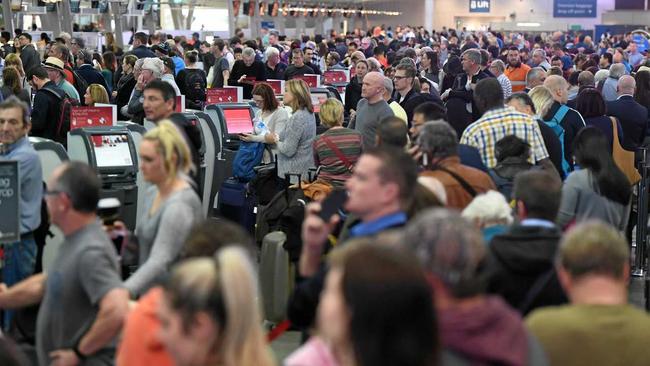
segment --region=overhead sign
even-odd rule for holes
[[[554,12],[552,16],[562,18],[597,18],[597,0],[554,0]]]
[[[469,3],[469,12],[472,13],[489,13],[490,11],[490,0],[470,0]]]
[[[649,34],[647,32],[643,31],[640,31],[633,33],[632,40],[637,44],[637,48],[638,52],[643,52],[649,49],[650,49],[650,43],[648,38]]]
[[[20,240],[20,195],[19,172],[19,166],[17,161],[9,160],[0,160],[0,212],[2,212],[0,223],[0,243],[11,243]]]

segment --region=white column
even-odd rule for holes
[[[424,0],[424,9],[423,20],[422,24],[424,25],[425,29],[430,31],[433,29],[434,9],[434,0]]]

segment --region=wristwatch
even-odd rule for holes
[[[80,361],[84,361],[87,357],[86,355],[82,354],[80,350],[79,349],[79,343],[75,344],[75,345],[72,350]]]

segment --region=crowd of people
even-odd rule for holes
[[[297,273],[285,315],[293,329],[303,331],[305,343],[281,363],[289,366],[440,365],[644,365],[649,356],[644,337],[650,333],[650,316],[628,303],[632,230],[641,207],[635,207],[637,172],[635,151],[646,146],[650,117],[650,57],[639,51],[631,35],[603,35],[598,43],[587,34],[530,34],[409,27],[375,27],[367,31],[289,38],[264,28],[258,38],[246,39],[238,29],[230,39],[216,38],[212,43],[157,33],[134,32],[129,49],[118,48],[111,34],[102,50],[88,50],[83,41],[64,33],[34,46],[30,34],[1,32],[2,80],[0,110],[0,160],[19,160],[21,176],[20,241],[4,245],[0,305],[6,337],[0,337],[0,365],[277,365],[265,337],[256,268],[259,252],[246,230],[234,223],[204,217],[197,187],[201,132],[186,125],[175,115],[177,96],[185,95],[186,109],[203,109],[208,88],[239,86],[256,107],[255,132],[239,136],[242,141],[263,144],[268,152],[265,161],[276,161],[279,180],[291,173],[309,181],[313,168],[319,168],[313,182],[329,187],[324,196],[310,202],[295,229],[300,232],[300,251],[292,263]],[[42,137],[66,144],[66,131],[60,127],[64,105],[116,104],[120,120],[154,123],[139,146],[139,169],[145,181],[143,217],[132,232],[119,220],[102,226],[96,213],[102,184],[96,172],[84,162],[65,162],[44,182],[41,163],[27,137]],[[332,70],[349,70],[350,81],[315,108],[309,85],[298,77]],[[40,272],[41,255],[49,222],[66,236],[47,272]],[[345,202],[331,214],[326,193],[346,190]],[[281,99],[265,81],[286,80]]]

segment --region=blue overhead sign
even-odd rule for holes
[[[641,33],[636,33],[634,34],[633,35],[633,42],[637,43],[637,48],[638,52],[643,52],[650,48],[650,43],[646,35]]]
[[[593,18],[597,17],[597,0],[554,0],[554,12],[552,16],[562,18]]]
[[[469,3],[469,12],[472,13],[489,13],[490,11],[490,0],[470,0]]]

